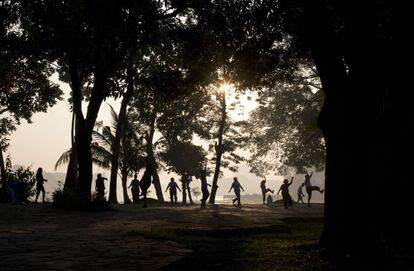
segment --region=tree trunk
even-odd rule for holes
[[[187,182],[186,178],[183,176],[181,180],[182,188],[182,203],[185,203],[183,204],[187,203],[187,195],[186,197],[187,186],[186,182]]]
[[[114,141],[112,144],[111,174],[110,181],[109,202],[114,203],[114,204],[118,203],[117,198],[117,181],[119,164],[119,160],[121,144],[121,140],[125,135],[125,129],[127,108],[129,101],[133,94],[134,89],[134,85],[132,73],[132,68],[129,68],[127,77],[128,84],[127,89],[122,100],[121,106],[118,117],[118,121]]]
[[[326,8],[323,1],[305,1],[305,29],[307,41],[321,80],[325,96],[324,104],[318,120],[319,124],[324,136],[326,145],[325,198],[325,222],[320,244],[334,254],[342,257],[350,252],[363,253],[367,251],[373,252],[372,248],[376,246],[376,230],[371,228],[372,224],[371,210],[368,209],[370,198],[373,193],[367,184],[373,168],[373,147],[372,143],[374,106],[375,97],[366,84],[359,85],[362,81],[357,77],[351,65],[348,75],[344,62],[343,50],[338,38],[330,26]],[[348,198],[350,182],[356,175],[358,179],[358,189],[352,189],[352,199]],[[348,54],[354,53],[351,49]],[[353,165],[348,166],[351,160]],[[358,40],[359,45],[362,40]],[[367,71],[366,66],[363,71]]]
[[[187,185],[187,191],[190,204],[194,204],[194,203],[192,199],[191,191],[190,186],[190,182],[188,182]]]
[[[157,114],[155,110],[154,110],[151,121],[150,126],[150,131],[149,135],[147,139],[147,155],[152,166],[152,175],[153,179],[152,182],[154,186],[156,193],[158,201],[163,202],[164,202],[163,194],[161,185],[159,177],[157,170],[158,170],[158,165],[155,158],[154,154],[153,145],[153,139],[155,131],[155,123]]]
[[[77,147],[79,166],[79,179],[77,185],[77,192],[80,197],[80,202],[83,204],[88,204],[91,199],[92,169],[92,156],[90,147],[92,140],[92,134],[99,110],[103,100],[103,91],[105,87],[105,81],[100,74],[95,74],[95,80],[94,85],[88,106],[87,115],[85,120],[83,121],[82,112],[76,112],[77,122],[81,123],[79,131],[76,135],[75,142],[77,142]]]
[[[221,120],[218,133],[218,140],[215,144],[216,159],[215,164],[215,169],[213,177],[211,192],[209,202],[211,204],[215,204],[215,200],[216,194],[218,187],[218,185],[217,185],[220,173],[222,155],[223,153],[223,137],[227,114],[226,113],[226,103],[225,92],[223,91],[221,102]]]
[[[0,148],[0,173],[2,188],[0,192],[1,194],[0,199],[4,199],[5,201],[7,194],[7,181],[5,165],[3,154],[3,152]]]
[[[75,139],[75,133],[78,129],[76,127],[76,119],[75,112],[72,113],[71,135],[71,151],[70,158],[67,169],[66,178],[65,176],[64,191],[66,192],[71,191],[75,191],[76,187],[76,182],[78,163],[77,153],[77,149]]]
[[[128,172],[124,172],[126,171],[122,172],[122,184],[123,192],[124,204],[130,204],[131,202],[131,201],[128,195],[127,181],[128,177]]]

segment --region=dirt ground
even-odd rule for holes
[[[310,208],[305,205],[296,205],[286,210],[280,205],[275,205],[270,207],[261,205],[246,205],[239,208],[233,206],[223,205],[212,206],[202,209],[198,206],[182,205],[154,204],[145,209],[138,205],[114,205],[111,211],[101,212],[88,212],[56,210],[47,204],[12,205],[0,204],[0,270],[141,270],[155,270],[167,267],[193,253],[184,244],[165,239],[153,238],[149,235],[139,233],[157,230],[190,230],[231,232],[239,231],[241,235],[245,231],[274,232],[285,230],[283,219],[290,218],[323,218],[323,204],[315,204]]]

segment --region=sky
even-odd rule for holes
[[[47,113],[38,113],[33,116],[31,124],[23,122],[13,134],[10,139],[10,146],[6,154],[11,156],[13,164],[17,165],[30,166],[35,170],[39,167],[43,168],[45,172],[57,174],[48,174],[53,180],[47,184],[46,189],[51,193],[57,186],[57,180],[64,180],[65,165],[55,170],[53,166],[62,153],[70,148],[71,113],[67,99],[69,97],[70,89],[68,85],[58,81],[57,75],[53,75],[52,80],[58,83],[65,92],[65,97],[53,107],[49,109]],[[218,197],[227,194],[233,178],[236,175],[248,194],[260,193],[260,178],[250,173],[249,168],[246,164],[239,165],[239,170],[236,174],[225,169],[223,179],[219,180]],[[256,105],[254,99],[249,100],[246,95],[241,95],[240,100],[243,110],[233,113],[232,117],[239,120],[247,118],[248,114]],[[102,105],[97,120],[102,120],[105,125],[110,123],[110,116],[108,103],[112,105],[117,112],[121,104],[119,100],[108,99]],[[272,189],[277,190],[281,184],[283,176],[267,176],[267,185]],[[164,190],[168,182],[171,177],[178,177],[175,175],[164,172],[160,172],[161,184]],[[100,172],[105,176],[109,178],[109,172],[96,167],[94,167],[94,175]],[[119,179],[117,188],[118,198],[122,200],[122,191]],[[315,184],[321,184],[322,177],[314,177]],[[192,187],[199,187],[199,183],[196,179],[192,184]],[[150,196],[155,196],[154,189],[149,189],[151,190]],[[205,145],[202,141],[194,144]],[[231,92],[231,88],[227,87],[227,91]],[[211,183],[212,176],[207,179]],[[109,188],[109,181],[105,186]],[[293,188],[291,193],[296,194]],[[164,193],[164,197],[167,198],[167,193]],[[247,151],[242,154],[248,155]],[[86,106],[83,111],[86,112]]]

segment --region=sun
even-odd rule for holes
[[[226,83],[222,83],[219,87],[219,89],[220,91],[225,93],[228,92],[234,88],[234,85],[230,83],[224,82]]]

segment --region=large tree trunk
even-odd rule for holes
[[[128,68],[128,77],[127,79],[128,83],[127,90],[125,93],[121,103],[121,107],[119,112],[116,132],[113,144],[112,145],[111,173],[110,182],[109,201],[112,203],[118,203],[117,198],[117,182],[119,162],[120,151],[121,145],[121,140],[125,135],[126,118],[127,108],[129,101],[133,94],[134,89],[134,85],[132,73],[132,68]]]
[[[94,85],[88,107],[86,119],[83,119],[81,110],[80,112],[76,111],[77,121],[84,125],[79,125],[80,129],[76,136],[75,140],[77,147],[79,166],[79,177],[77,185],[77,192],[80,197],[80,202],[87,204],[91,201],[92,170],[92,156],[90,147],[92,140],[92,133],[100,107],[104,98],[103,92],[105,85],[105,81],[102,75],[95,73],[95,77]],[[80,106],[74,106],[75,109],[79,110]],[[74,104],[75,102],[75,95],[74,97]]]
[[[3,152],[0,148],[0,176],[1,180],[2,188],[0,192],[1,194],[0,198],[6,199],[7,193],[7,181],[5,165],[3,154]]]
[[[221,99],[221,120],[218,133],[218,139],[215,145],[216,158],[215,165],[215,169],[213,177],[211,192],[209,202],[211,204],[215,204],[215,199],[218,187],[217,183],[220,175],[221,162],[223,151],[223,137],[227,114],[226,111],[226,101],[225,92],[223,91]]]
[[[326,144],[325,201],[325,223],[320,244],[334,254],[342,256],[350,253],[354,255],[362,255],[368,252],[375,254],[378,243],[377,233],[373,227],[373,208],[371,196],[376,194],[372,192],[373,183],[369,185],[370,174],[375,167],[375,158],[373,154],[373,129],[375,118],[375,104],[376,97],[373,91],[373,86],[368,84],[361,71],[355,70],[352,62],[347,62],[349,66],[349,72],[347,72],[344,62],[343,50],[335,33],[330,27],[331,23],[328,17],[325,2],[321,1],[305,1],[305,11],[306,37],[325,92],[325,101],[319,117],[319,124],[324,136]],[[374,63],[367,65],[372,58],[368,58],[359,63],[354,63],[355,67],[362,68],[367,74]],[[356,57],[366,58],[366,56],[355,54],[355,44],[344,44],[348,47],[345,56],[350,57]],[[357,188],[353,189],[354,184],[349,183],[357,177]],[[352,42],[355,37],[347,40]],[[369,74],[368,78],[373,79]],[[368,53],[364,49],[364,54]]]
[[[67,192],[71,191],[75,191],[76,187],[77,175],[78,162],[77,149],[75,139],[75,133],[78,129],[76,127],[76,119],[75,112],[72,113],[71,135],[71,152],[66,174],[64,186],[64,191]]]
[[[153,145],[153,140],[155,132],[155,123],[157,114],[155,110],[152,114],[152,116],[150,126],[150,132],[147,139],[147,156],[152,166],[152,175],[153,179],[152,182],[154,186],[156,193],[158,201],[163,202],[164,202],[163,194],[161,185],[158,173],[158,165],[155,158],[154,154]]]

